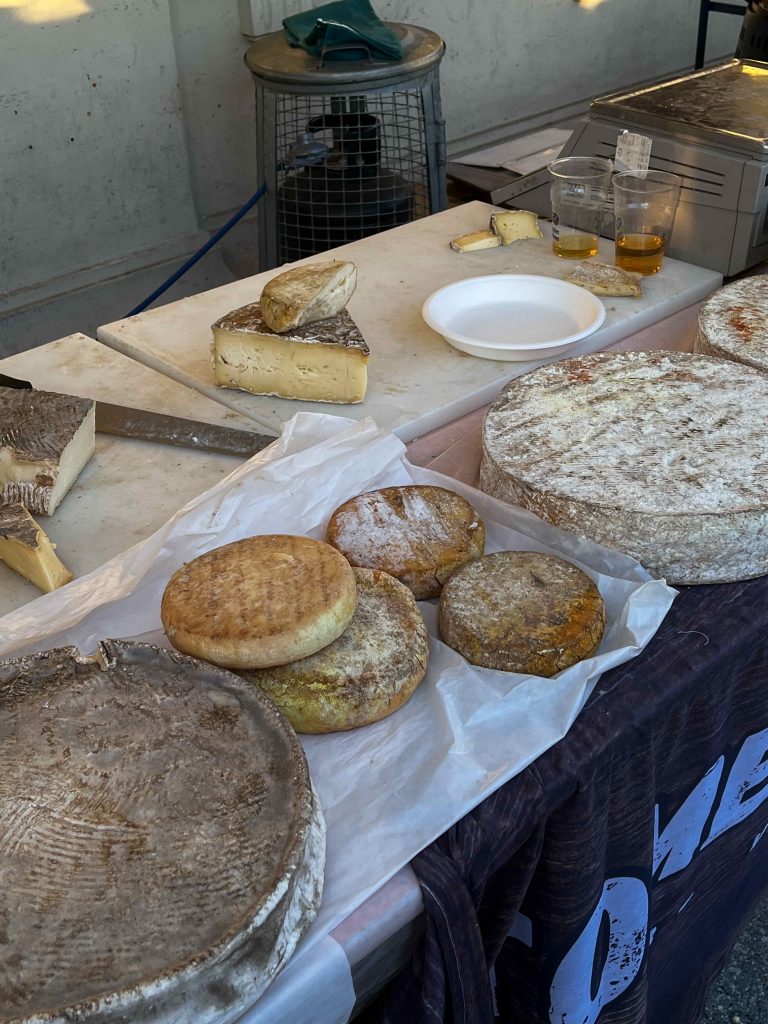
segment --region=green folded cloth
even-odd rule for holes
[[[401,60],[404,55],[403,47],[394,32],[379,19],[368,0],[335,0],[337,1],[285,18],[283,24],[288,41],[292,46],[301,47],[314,56],[330,60],[363,60],[369,56],[378,60]],[[349,46],[358,43],[359,47],[323,53],[331,47],[341,45]]]

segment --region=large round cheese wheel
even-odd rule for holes
[[[768,372],[768,278],[760,276],[743,279],[725,286],[713,294],[706,302],[699,313],[697,337],[694,346],[694,351],[737,361]]]
[[[506,671],[549,677],[592,654],[600,643],[605,626],[605,607],[598,588],[582,570],[557,556],[535,552],[505,551],[484,556],[455,573],[443,589],[439,609],[440,638],[474,665]]]
[[[167,585],[161,602],[161,619],[167,636],[176,649],[227,668],[254,668],[283,664],[310,655],[333,641],[344,630],[356,607],[355,579],[349,564],[331,545],[299,535],[264,535],[237,541],[212,550],[187,563],[173,575]]]
[[[328,523],[327,538],[353,565],[381,570],[395,577],[409,587],[418,600],[438,597],[446,579],[458,568],[483,553],[485,540],[484,526],[473,506],[458,494],[445,488],[428,485],[406,485],[389,487],[363,493],[346,501],[334,511]]]
[[[176,1024],[181,1021],[234,1021],[267,985],[314,917],[321,898],[325,830],[301,746],[287,722],[266,698],[233,674],[176,653],[145,645],[105,641],[91,658],[69,647],[0,664],[0,848],[3,882],[0,892],[0,1019],[23,1024],[115,1024],[130,1021]]]
[[[411,696],[426,673],[429,650],[427,629],[411,591],[392,576],[376,570],[354,568],[358,597],[356,610],[346,629],[334,642],[315,654],[288,665],[242,673],[243,677],[257,684],[277,705],[299,733],[322,733],[356,728],[380,720],[400,708]]]
[[[768,375],[733,362],[693,354],[661,351],[602,353],[549,364],[508,384],[490,408],[484,422],[480,486],[487,493],[524,507],[560,527],[635,556],[652,574],[680,584],[726,582],[768,573]]]

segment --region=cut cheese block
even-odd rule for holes
[[[767,574],[768,570],[768,376],[747,366],[695,354],[659,351],[604,353],[561,361],[538,369],[508,384],[487,412],[484,427],[480,486],[486,492],[532,511],[557,526],[635,556],[652,574],[682,584],[726,582]]]
[[[411,696],[426,673],[429,649],[427,628],[410,590],[387,573],[357,567],[354,571],[358,597],[357,608],[345,631],[331,644],[315,654],[288,665],[243,673],[244,678],[258,685],[286,716],[296,730],[303,733],[323,733],[360,727],[382,719],[400,708]]]
[[[733,360],[768,371],[768,279],[758,275],[729,284],[713,294],[706,302],[699,313],[697,338],[694,344],[694,351]]]
[[[579,264],[567,275],[566,280],[582,287],[596,295],[619,297],[642,297],[642,274],[629,272],[617,267],[593,261],[584,261]]]
[[[0,504],[21,503],[31,511],[48,515],[52,514],[94,452],[95,446],[95,406],[94,401],[50,392],[0,387]]]
[[[397,578],[409,588],[417,599],[426,599],[438,596],[446,579],[458,568],[483,553],[485,540],[484,524],[470,503],[451,490],[429,485],[405,485],[366,492],[350,499],[334,511],[327,526],[327,538],[353,565],[381,570]]]
[[[515,211],[494,212],[490,218],[490,228],[500,239],[503,245],[508,245],[516,241],[532,238],[542,238],[543,234],[539,227],[536,214],[528,211],[514,210]]]
[[[349,261],[328,261],[295,268],[279,274],[265,285],[260,298],[261,312],[265,323],[270,330],[281,333],[316,321],[333,317],[345,308],[356,287],[356,266]]]
[[[443,589],[439,609],[439,627],[442,640],[474,665],[499,670],[550,677],[593,653],[602,639],[605,623],[605,607],[597,587],[579,568],[556,556],[535,552],[504,551],[488,555],[469,564],[452,576]]]
[[[21,1024],[103,1024],[235,1021],[267,987],[313,919],[321,900],[325,854],[325,826],[302,748],[289,724],[263,695],[230,672],[148,645],[104,641],[91,656],[66,647],[0,664],[0,830],[4,886],[0,898],[0,1019]]]
[[[346,310],[329,319],[294,329],[287,335],[277,334],[266,325],[258,302],[232,311],[213,325],[213,355],[215,383],[222,387],[242,389],[256,394],[273,395],[285,398],[336,403],[360,403],[366,394],[369,349],[359,330]]]
[[[449,243],[452,250],[459,252],[469,252],[501,246],[501,238],[490,230],[484,230],[466,234],[454,239]]]
[[[162,596],[161,617],[168,640],[179,650],[229,668],[257,668],[288,663],[316,652],[337,638],[348,624],[356,605],[355,579],[349,563],[332,546],[306,537],[286,535],[264,535],[236,541],[210,551],[187,563],[172,576]]]
[[[17,504],[8,506],[0,506],[0,559],[9,567],[31,582],[44,592],[50,592],[68,583],[73,577],[54,552],[55,547],[24,506]]]

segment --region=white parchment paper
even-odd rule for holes
[[[565,735],[602,672],[637,655],[655,634],[676,593],[627,556],[562,532],[522,510],[503,503],[454,480],[408,464],[403,443],[368,420],[359,423],[330,415],[299,413],[286,425],[280,439],[178,512],[161,530],[90,574],[0,619],[0,657],[71,644],[88,653],[102,638],[127,638],[168,646],[160,627],[159,606],[165,583],[180,565],[213,547],[257,533],[300,533],[322,539],[329,514],[345,499],[375,487],[416,482],[446,486],[468,497],[485,522],[488,550],[523,549],[558,553],[583,568],[596,582],[607,605],[607,631],[596,655],[548,680],[473,667],[436,637],[436,602],[420,602],[431,635],[429,672],[409,703],[386,720],[352,732],[302,738],[327,822],[328,846],[324,900],[318,918],[296,953],[305,953],[416,854],[464,814]]]

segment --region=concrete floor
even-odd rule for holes
[[[42,305],[0,316],[0,357],[30,348],[78,331],[95,338],[98,326],[121,318],[177,269],[178,262],[148,269],[127,279],[110,282],[63,296]],[[768,895],[763,900],[736,946],[726,967],[711,987],[704,1014],[699,1024],[768,1024]],[[240,238],[235,234],[226,248],[215,248],[152,305],[161,305],[224,284],[256,272],[255,257],[251,239],[244,231]]]
[[[725,968],[711,986],[701,1024],[768,1024],[768,896],[764,896],[752,918],[735,947]]]

